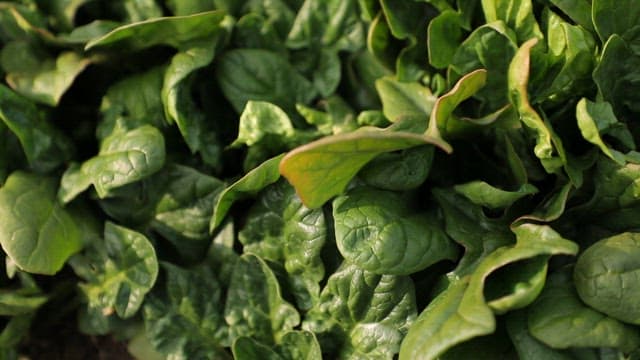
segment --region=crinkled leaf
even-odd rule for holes
[[[210,231],[216,229],[222,222],[233,203],[238,200],[245,198],[254,196],[258,194],[260,190],[275,182],[281,177],[278,171],[278,167],[284,155],[284,153],[268,160],[249,172],[224,190],[217,199],[213,209],[213,215],[210,222]]]
[[[255,340],[249,337],[240,337],[234,343],[232,349],[234,358],[238,360],[268,359],[279,360],[322,360],[321,348],[312,332],[302,331],[290,331],[285,334],[279,344],[274,347],[270,347]]]
[[[457,250],[455,244],[447,237],[433,214],[416,211],[400,196],[392,192],[362,187],[348,191],[345,195],[337,197],[332,203],[336,242],[339,250],[346,260],[365,270],[377,274],[406,275],[417,272],[441,260],[456,258]]]
[[[4,86],[0,84],[0,118],[19,140],[23,150],[32,169],[39,172],[48,172],[59,166],[70,158],[73,150],[72,145],[66,137],[46,119],[45,115],[32,103]]]
[[[151,293],[145,303],[143,312],[147,337],[157,351],[172,359],[231,359],[224,347],[229,345],[228,335],[222,312],[222,290],[216,279],[215,275],[206,267],[201,267],[190,269],[184,269],[168,263],[162,263],[163,270],[166,275],[166,283],[160,288]]]
[[[86,161],[80,166],[72,166],[64,173],[58,196],[62,202],[69,202],[90,185],[93,184],[99,197],[103,198],[107,196],[112,189],[141,180],[155,173],[163,167],[165,159],[165,147],[163,135],[155,128],[148,124],[127,132],[118,132],[108,137],[103,141],[98,155]]]
[[[27,272],[52,275],[59,271],[70,256],[82,249],[83,243],[81,229],[74,218],[81,214],[72,214],[61,206],[55,197],[56,183],[54,179],[18,171],[11,174],[0,189],[0,243],[5,252],[17,266]]]
[[[575,265],[573,278],[576,289],[582,301],[595,309],[621,321],[637,325],[640,324],[640,307],[635,300],[638,296],[640,277],[640,265],[637,254],[640,253],[640,234],[628,232],[601,240],[587,248],[580,256]]]
[[[136,314],[142,303],[146,294],[154,285],[158,272],[158,263],[154,248],[150,242],[144,235],[129,229],[114,224],[110,222],[106,222],[104,230],[104,244],[99,240],[88,246],[83,257],[73,260],[72,265],[83,268],[78,270],[84,277],[86,282],[79,285],[87,298],[90,307],[99,309],[104,313],[116,312],[121,318],[129,318]]]
[[[545,288],[536,301],[529,309],[528,325],[530,333],[538,340],[554,348],[562,349],[570,347],[613,347],[628,352],[640,346],[640,336],[635,328],[624,324],[597,311],[585,305],[581,302],[571,281],[571,272],[565,269],[551,275],[547,281]]]
[[[282,298],[279,284],[274,274],[264,261],[255,255],[245,254],[239,258],[236,263],[227,294],[227,301],[225,305],[224,317],[229,327],[231,340],[243,336],[248,336],[265,344],[275,344],[281,341],[284,335],[300,323],[300,317],[296,309]]]
[[[304,309],[309,309],[319,296],[320,288],[319,284],[324,276],[324,268],[320,255],[323,246],[325,242],[327,232],[324,215],[322,209],[307,209],[296,195],[292,187],[285,182],[281,181],[264,189],[254,205],[249,209],[246,221],[238,236],[245,253],[253,253],[266,260],[282,263],[288,275],[288,279],[299,308]]]
[[[354,265],[344,264],[329,277],[327,284],[322,292],[320,301],[306,316],[303,328],[316,334],[324,351],[339,359],[363,358],[376,359],[390,358],[397,354],[402,339],[415,318],[416,308],[413,283],[409,277],[388,275],[376,275]]]
[[[117,28],[105,35],[95,39],[86,44],[85,49],[103,48],[134,51],[157,45],[166,45],[180,49],[191,40],[212,35],[219,31],[218,25],[225,14],[221,11],[211,11],[192,15],[168,17],[157,17],[125,25]]]
[[[212,214],[215,201],[223,189],[225,184],[216,178],[203,174],[191,168],[178,165],[171,165],[161,177],[163,179],[152,179],[167,184],[158,199],[153,211],[153,219],[150,223],[151,228],[156,231],[174,244],[181,255],[188,259],[197,259],[202,257],[206,249],[210,245],[209,224]]]
[[[316,95],[313,84],[297,72],[282,55],[267,50],[257,49],[235,49],[226,52],[219,60],[217,64],[217,79],[225,96],[231,103],[237,112],[241,112],[249,100],[266,101],[275,104],[289,113],[293,113],[296,103],[308,104]]]
[[[72,84],[76,78],[89,64],[90,60],[75,52],[69,51],[62,52],[56,57],[51,57],[45,50],[37,48],[25,41],[16,41],[5,45],[0,53],[2,68],[7,72],[6,81],[15,91],[30,99],[47,105],[54,106],[58,104],[62,96]]]

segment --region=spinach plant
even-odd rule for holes
[[[5,262],[0,279],[0,359],[36,356],[43,336],[62,326],[77,334],[124,343],[130,356],[141,359],[586,359],[640,359],[640,155],[638,151],[640,104],[640,2],[633,0],[43,0],[0,1],[0,244]],[[64,349],[68,339],[54,339]]]

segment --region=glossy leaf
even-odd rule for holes
[[[248,173],[225,189],[223,191],[217,199],[213,209],[213,215],[210,222],[210,231],[215,230],[222,222],[227,213],[234,202],[243,198],[255,196],[261,190],[267,186],[277,181],[281,177],[278,171],[278,167],[284,155],[284,153],[266,161]]]
[[[288,276],[287,281],[290,286],[299,308],[308,309],[316,302],[320,291],[319,283],[324,278],[324,267],[320,256],[327,237],[327,225],[322,209],[307,209],[295,194],[293,188],[284,181],[280,181],[264,189],[253,206],[248,210],[246,222],[237,236],[243,245],[243,251],[257,255],[264,259],[283,264]]]
[[[640,336],[635,328],[624,324],[583,304],[571,283],[571,273],[565,270],[556,273],[548,279],[547,284],[537,300],[530,308],[528,322],[530,332],[535,338],[552,347],[562,349],[570,347],[614,347],[628,352],[640,346]]]
[[[300,317],[296,309],[282,298],[279,284],[274,274],[263,260],[254,255],[244,254],[236,263],[229,287],[224,312],[224,317],[229,327],[231,340],[243,336],[248,336],[266,344],[275,344],[281,341],[285,334],[300,323]]]
[[[494,187],[483,181],[473,181],[468,183],[457,185],[454,188],[456,192],[464,196],[473,202],[474,204],[486,207],[492,209],[506,208],[518,200],[524,197],[538,193],[538,189],[534,186],[530,184],[525,184],[515,191],[507,191]]]
[[[505,286],[511,286],[509,293],[510,301],[485,301],[486,282],[489,276],[504,266],[542,255],[573,254],[577,253],[577,245],[561,237],[549,227],[530,224],[524,224],[513,229],[518,239],[515,245],[500,247],[482,259],[471,275],[454,279],[445,291],[438,295],[420,315],[402,343],[400,359],[435,359],[454,345],[477,336],[491,334],[495,329],[495,319],[493,312],[501,313],[529,305],[535,299],[542,287],[541,283],[535,283],[531,286],[524,285],[521,281],[529,279],[512,279],[513,283]],[[546,269],[546,258],[544,261],[537,264]]]
[[[96,308],[106,314],[115,311],[121,318],[129,318],[136,314],[142,304],[146,294],[154,285],[158,272],[158,263],[153,246],[145,236],[132,230],[107,222],[104,229],[104,243],[97,241],[87,247],[84,258],[76,259],[72,263],[81,276],[87,281],[79,286],[87,298],[90,307]]]
[[[427,178],[432,165],[434,153],[434,148],[430,146],[421,146],[407,149],[399,153],[388,153],[380,155],[364,166],[358,175],[364,182],[371,186],[387,190],[401,191],[414,189],[419,187]]]
[[[293,136],[295,131],[291,122],[285,112],[277,106],[267,102],[255,101],[248,101],[241,115],[238,136],[231,146],[245,145],[250,146],[260,142],[264,139],[269,141],[269,137],[281,137],[285,138]]]
[[[599,311],[623,322],[634,324],[640,324],[640,309],[634,299],[638,290],[637,284],[640,278],[640,264],[637,263],[635,255],[640,251],[640,236],[636,233],[623,233],[599,241],[588,248],[581,254],[576,263],[574,271],[574,280],[576,289],[582,301]]]
[[[55,197],[56,183],[54,179],[18,171],[11,174],[0,189],[0,243],[4,251],[17,266],[27,272],[51,275],[57,273],[63,266],[70,256],[82,249],[83,245],[83,236],[75,218],[80,214],[72,214],[61,206]]]
[[[336,241],[339,250],[346,260],[369,272],[377,274],[406,275],[417,272],[441,260],[456,258],[457,249],[444,232],[433,214],[417,211],[411,208],[406,200],[391,192],[370,189],[364,187],[351,190],[335,199],[332,204]]]
[[[305,331],[290,331],[283,336],[281,343],[274,347],[270,347],[248,337],[240,337],[234,343],[232,348],[234,359],[241,360],[250,360],[258,358],[264,359],[283,360],[295,360],[299,359],[310,360],[321,360],[322,358],[320,347],[313,333]]]
[[[145,303],[143,312],[147,337],[156,350],[168,357],[178,359],[201,358],[228,359],[232,358],[222,348],[228,345],[228,330],[224,323],[222,311],[223,302],[221,298],[222,290],[215,277],[207,268],[203,267],[191,269],[185,269],[164,262],[162,266],[166,276],[166,282],[163,287],[151,293]]]
[[[461,22],[462,22],[460,13],[452,10],[442,12],[428,24],[428,49],[429,61],[431,65],[437,68],[446,68],[452,61],[458,47],[463,40],[464,33]]]
[[[164,165],[165,157],[165,147],[163,135],[155,128],[148,124],[127,132],[118,132],[108,137],[103,141],[98,155],[86,161],[80,166],[72,166],[64,174],[58,196],[61,201],[69,202],[93,183],[99,197],[103,198],[107,196],[112,189],[138,181],[155,173]]]
[[[603,102],[595,103],[583,98],[578,104],[576,108],[576,117],[578,121],[578,125],[584,138],[588,141],[598,146],[603,153],[616,162],[623,165],[625,161],[623,154],[609,147],[603,140],[601,136],[608,130],[614,127],[618,122],[609,103]]]
[[[640,4],[632,0],[613,1],[611,0],[594,0],[592,3],[592,12],[593,22],[598,33],[603,42],[610,38],[614,34],[621,36],[625,36],[628,32],[637,31],[636,27],[640,25]]]
[[[7,73],[6,81],[15,91],[28,98],[47,105],[54,106],[58,104],[62,96],[72,84],[77,76],[89,65],[90,60],[75,52],[69,51],[63,52],[56,57],[48,57],[46,50],[36,48],[32,45],[23,41],[17,41],[5,45],[0,53],[1,65]],[[38,62],[31,59],[42,59]]]
[[[401,340],[414,320],[416,309],[413,284],[410,278],[402,276],[382,275],[373,274],[354,265],[344,264],[330,276],[320,298],[320,302],[307,315],[302,328],[316,333],[323,349],[338,359],[365,358],[391,358],[398,352]]]
[[[42,112],[32,103],[0,84],[0,118],[4,123],[18,138],[29,163],[33,170],[40,172],[48,172],[59,166],[70,158],[73,150],[72,145],[65,135],[48,121]]]

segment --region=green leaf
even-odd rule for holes
[[[622,165],[625,163],[624,155],[605,144],[601,136],[605,134],[607,130],[615,126],[618,122],[616,117],[610,104],[606,102],[592,102],[584,98],[577,104],[576,111],[576,116],[579,127],[583,137],[588,141],[598,146],[603,153],[616,162]]]
[[[225,184],[219,180],[188,167],[172,164],[157,178],[150,181],[162,182],[166,186],[158,196],[153,209],[153,218],[149,224],[152,229],[174,244],[178,252],[186,259],[191,260],[201,259],[211,241],[209,234],[209,224],[213,211],[213,207],[217,198],[224,188]],[[125,205],[131,213],[131,202],[127,196]],[[154,197],[151,191],[147,194],[142,193],[142,197]],[[153,187],[149,185],[144,188]]]
[[[631,88],[637,83],[638,71],[640,67],[640,54],[631,49],[631,44],[618,35],[612,35],[604,45],[599,63],[593,73],[593,78],[603,99],[612,105],[615,113],[619,116],[631,116],[627,113],[639,112],[640,108],[640,99],[636,93],[625,90]]]
[[[428,47],[429,63],[436,68],[441,69],[448,67],[451,63],[458,48],[462,42],[464,34],[461,22],[462,22],[460,13],[452,10],[448,10],[440,13],[439,15],[429,22],[427,42]]]
[[[223,33],[220,29],[220,23],[222,16],[214,26],[219,29],[216,34],[206,38],[173,56],[164,76],[161,95],[165,114],[168,120],[176,123],[184,139],[192,153],[199,152],[206,163],[213,166],[219,166],[221,159],[221,144],[210,120],[202,110],[198,108],[191,92],[193,83],[197,74],[197,71],[211,63],[215,54],[215,48],[222,37]]]
[[[481,113],[489,113],[504,107],[508,102],[508,94],[504,91],[507,87],[507,75],[509,64],[517,49],[516,43],[510,30],[501,22],[492,22],[476,28],[464,41],[458,48],[449,67],[449,82],[452,83],[462,76],[478,69],[486,69],[486,83],[482,90],[475,94],[475,98],[482,102]]]
[[[513,229],[518,239],[515,245],[500,247],[483,258],[470,275],[452,280],[447,289],[436,297],[420,315],[403,341],[399,359],[436,359],[452,346],[475,337],[492,333],[496,326],[493,310],[499,313],[527,306],[535,299],[542,287],[542,283],[536,282],[529,286],[525,283],[527,275],[514,277],[511,284],[502,284],[508,287],[506,296],[511,299],[505,302],[503,297],[498,302],[485,298],[490,275],[505,266],[544,255],[567,254],[575,254],[578,250],[577,245],[563,238],[549,227],[531,224],[524,224]],[[542,262],[536,262],[536,267],[541,265],[546,273],[546,256]]]
[[[418,147],[406,149],[398,153],[386,153],[380,155],[364,166],[358,175],[364,182],[371,186],[387,190],[399,191],[410,190],[417,188],[424,183],[428,176],[432,163],[434,155],[434,148],[430,146],[418,146]]]
[[[166,0],[167,5],[171,10],[174,15],[179,16],[189,15],[214,10],[214,1],[206,0]]]
[[[438,146],[446,151],[451,150],[448,146],[439,140],[432,137],[405,132],[398,132],[366,129],[359,131],[326,137],[297,148],[287,154],[282,160],[280,167],[280,172],[295,188],[303,203],[310,208],[315,208],[319,207],[334,196],[342,193],[350,181],[364,165],[381,153],[402,150],[420,145],[429,144]]]
[[[574,281],[576,289],[582,301],[595,309],[623,322],[640,325],[640,308],[634,300],[637,296],[638,287],[637,283],[640,278],[640,264],[637,263],[635,254],[640,253],[640,233],[623,233],[599,241],[588,248],[581,254],[576,263],[574,270]]]
[[[61,53],[56,57],[51,57],[44,49],[36,48],[33,44],[23,41],[17,41],[6,44],[0,53],[0,60],[2,68],[7,72],[6,81],[15,91],[28,98],[47,105],[56,106],[62,96],[72,84],[76,78],[89,64],[90,60],[73,51],[66,51]]]
[[[233,203],[238,200],[249,197],[252,197],[258,194],[260,190],[277,181],[281,177],[278,171],[278,167],[284,155],[284,153],[268,160],[249,172],[224,190],[217,199],[213,209],[213,215],[210,222],[210,231],[215,230],[222,222]]]
[[[278,137],[286,138],[294,136],[295,130],[288,116],[282,109],[277,106],[267,102],[249,100],[246,105],[241,115],[240,120],[239,131],[237,139],[231,145],[232,147],[242,145],[252,146],[264,140],[268,142],[270,137]]]
[[[103,98],[100,106],[101,120],[96,131],[98,139],[103,140],[116,132],[132,130],[143,125],[151,125],[159,129],[165,127],[166,123],[161,94],[165,73],[167,68],[163,66],[158,66],[143,72],[131,75],[111,85]]]
[[[348,191],[345,195],[337,197],[332,204],[336,241],[338,248],[345,259],[363,269],[376,274],[407,275],[417,272],[441,260],[456,258],[457,250],[455,244],[449,240],[433,214],[416,211],[400,196],[392,192],[378,190],[362,187]]]
[[[43,293],[41,289],[36,284],[34,280],[29,274],[22,272],[17,272],[20,279],[19,287],[13,288],[6,287],[0,291],[0,315],[5,316],[11,316],[15,318],[25,317],[30,318],[44,304],[49,300],[49,296]],[[0,346],[10,340],[4,338],[6,329],[0,335]],[[7,325],[8,328],[14,325]]]
[[[454,190],[467,198],[475,204],[486,207],[490,209],[496,209],[505,208],[511,205],[518,200],[524,197],[538,193],[538,189],[534,186],[530,184],[525,184],[515,191],[507,191],[494,187],[483,181],[474,181],[454,186]]]
[[[547,69],[537,72],[541,73],[534,82],[539,85],[532,87],[535,101],[538,102],[544,99],[553,104],[561,104],[574,97],[581,92],[590,92],[593,87],[592,73],[595,66],[595,59],[593,55],[596,51],[596,41],[592,33],[579,26],[571,25],[555,13],[547,11],[547,38],[549,53],[544,61],[545,56],[537,55],[538,60],[549,62]]]
[[[528,329],[527,319],[528,315],[526,310],[511,312],[507,317],[506,322],[506,326],[508,334],[521,360],[536,360],[540,359],[559,360],[573,360],[574,358],[568,354],[559,350],[556,350],[535,339],[530,333]]]
[[[296,309],[282,298],[279,284],[274,274],[264,261],[255,255],[245,254],[239,258],[236,263],[227,294],[227,301],[225,305],[224,317],[229,327],[231,340],[241,336],[248,336],[265,344],[275,344],[281,341],[284,335],[300,323],[300,317]]]
[[[317,94],[311,83],[296,71],[282,55],[270,51],[259,49],[235,49],[226,52],[219,60],[216,68],[218,82],[225,96],[231,103],[237,112],[241,112],[249,100],[270,102],[282,108],[288,113],[293,113],[296,103],[308,104]]]
[[[306,0],[297,14],[286,40],[286,46],[292,49],[324,47],[336,50],[344,50],[353,51],[359,49],[364,42],[365,32],[364,26],[359,17],[357,3],[353,1],[329,0]]]
[[[386,118],[393,122],[399,121],[401,118],[410,116],[427,118],[432,111],[435,104],[436,99],[429,89],[417,83],[409,83],[401,82],[389,76],[376,80],[375,85],[382,102],[383,112]]]
[[[67,138],[45,118],[44,114],[32,103],[0,84],[0,118],[19,140],[23,150],[32,169],[38,172],[47,172],[56,168],[66,161],[70,159],[74,147]]]
[[[553,348],[562,349],[570,347],[613,347],[628,352],[640,346],[640,337],[636,328],[626,325],[595,310],[585,305],[581,302],[571,281],[571,272],[564,269],[550,276],[544,289],[536,301],[529,309],[529,316],[528,320],[529,330],[535,338]]]
[[[89,186],[93,184],[99,197],[103,198],[109,195],[109,191],[118,187],[138,181],[152,175],[163,167],[165,159],[165,147],[163,135],[155,128],[148,124],[127,132],[118,132],[108,137],[103,141],[98,155],[86,161],[80,166],[72,166],[64,173],[58,194],[58,198],[65,203],[70,201]]]
[[[612,35],[616,34],[623,37],[629,32],[637,32],[637,27],[640,26],[640,4],[632,0],[622,0],[618,1],[608,0],[593,0],[592,5],[592,16],[594,25],[600,38],[603,42],[607,41]]]
[[[315,333],[319,340],[323,350],[337,359],[370,358],[377,359],[390,358],[397,354],[402,339],[415,318],[416,308],[413,283],[409,277],[388,275],[377,275],[349,264],[344,264],[329,277],[326,287],[322,291],[320,302],[308,313],[303,324],[304,329]]]
[[[264,189],[253,206],[248,210],[246,222],[237,236],[243,245],[243,252],[257,255],[266,260],[283,264],[288,275],[287,279],[293,291],[298,307],[305,310],[310,308],[317,300],[320,290],[319,282],[324,278],[324,268],[320,255],[326,240],[327,232],[324,214],[321,209],[312,210],[305,207],[295,193],[292,187],[284,181],[280,181]]]
[[[180,49],[194,39],[211,36],[220,30],[218,25],[225,15],[223,11],[211,11],[192,15],[168,17],[157,17],[125,25],[117,28],[103,36],[92,40],[85,45],[85,50],[96,49],[124,50],[133,51],[144,49],[157,45],[165,45]]]
[[[4,251],[17,266],[27,272],[51,275],[57,273],[62,267],[70,256],[82,249],[83,245],[82,234],[75,218],[78,214],[72,214],[63,208],[57,201],[55,196],[56,188],[56,183],[54,179],[18,171],[11,174],[0,189],[0,243]]]
[[[592,9],[591,1],[587,0],[551,0],[551,3],[557,7],[563,12],[567,15],[576,23],[580,25],[586,29],[592,31],[594,30],[594,26],[591,15]]]
[[[238,360],[268,359],[279,360],[322,360],[322,355],[320,347],[313,333],[305,331],[289,331],[283,337],[280,343],[272,348],[257,341],[249,337],[239,337],[234,343],[232,349],[234,358]]]
[[[73,259],[71,263],[74,268],[85,280],[80,286],[88,301],[90,307],[96,308],[107,314],[115,311],[122,318],[129,318],[135,315],[142,304],[146,295],[153,286],[156,280],[158,272],[158,263],[154,248],[145,236],[137,232],[114,224],[107,221],[104,228],[104,243],[97,240],[86,248],[84,255]]]
[[[166,282],[162,288],[157,288],[149,295],[144,307],[143,312],[147,337],[156,350],[169,358],[182,359],[227,359],[231,358],[222,347],[229,346],[228,329],[225,325],[222,313],[222,290],[214,274],[207,267],[200,267],[192,269],[184,269],[168,263],[162,263],[163,270],[166,275]]]
[[[456,133],[462,132],[467,128],[473,126],[474,123],[462,121],[453,115],[455,108],[468,98],[472,96],[486,84],[487,70],[479,69],[461,77],[450,91],[438,98],[430,115],[429,124],[428,128],[425,134],[438,138],[443,136],[447,137],[456,135]]]
[[[515,31],[515,32],[520,43],[534,38],[544,38],[536,21],[531,0],[482,0],[482,8],[487,22],[503,21],[507,26]]]

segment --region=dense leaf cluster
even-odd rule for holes
[[[636,359],[640,354],[640,154],[635,147],[640,138],[640,2],[633,0],[24,0],[0,2],[0,243],[6,260],[0,278],[1,358],[16,359],[45,313],[69,297],[79,331],[89,335],[112,335],[128,343],[129,352],[140,359],[488,359]]]

